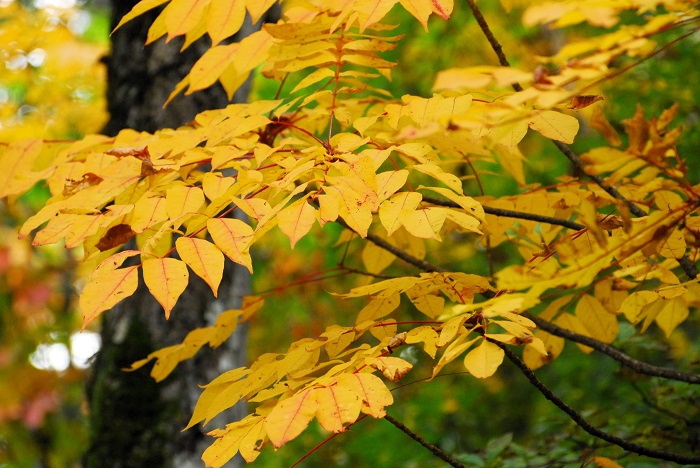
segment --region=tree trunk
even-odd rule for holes
[[[102,348],[97,357],[87,391],[90,408],[90,445],[84,459],[85,467],[177,467],[202,466],[201,453],[212,440],[197,428],[181,432],[188,422],[200,392],[197,386],[207,383],[222,372],[243,365],[245,361],[245,328],[241,326],[230,339],[216,350],[204,349],[194,358],[183,363],[164,382],[156,383],[149,375],[150,365],[132,373],[121,370],[155,350],[181,342],[187,333],[193,329],[212,325],[218,314],[227,309],[240,307],[241,297],[249,291],[250,276],[245,268],[228,263],[219,290],[219,298],[215,300],[209,287],[195,275],[190,275],[190,283],[167,322],[160,305],[154,300],[141,281],[135,294],[104,315],[102,326]],[[210,44],[205,37],[180,54],[182,40],[173,40],[168,44],[162,39],[144,48],[148,28],[157,13],[153,12],[128,23],[112,35],[112,52],[106,60],[108,68],[108,107],[111,117],[103,133],[113,135],[123,128],[152,132],[161,128],[176,127],[192,120],[197,113],[207,109],[224,107],[229,103],[225,93],[218,85],[207,90],[176,98],[165,110],[161,108],[169,94]],[[112,0],[112,27],[136,4],[136,0]],[[244,86],[233,99],[239,103],[246,99],[249,86]],[[248,22],[240,34],[249,34],[256,29]],[[229,421],[238,416],[229,412],[226,416]]]

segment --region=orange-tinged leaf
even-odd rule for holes
[[[208,33],[212,41],[212,46],[216,46],[224,39],[238,32],[242,25],[245,18],[245,4],[244,0],[211,0],[207,16],[206,27]]]
[[[315,389],[306,389],[291,397],[278,403],[266,418],[264,425],[265,431],[275,447],[278,448],[296,437],[303,432],[313,418],[318,407],[318,403],[314,396]]]
[[[5,148],[0,151],[0,166],[3,170],[0,173],[0,198],[24,192],[31,188],[34,184],[48,175],[49,171],[37,172],[31,170],[35,160],[42,150],[43,144],[41,140],[25,140],[11,143]]]
[[[142,0],[133,7],[129,13],[122,17],[115,29],[115,31],[121,27],[122,25],[136,17],[141,15],[146,12],[161,5],[170,0]]]
[[[252,260],[248,251],[250,245],[253,239],[253,230],[249,225],[242,221],[237,219],[227,219],[213,218],[207,221],[207,227],[212,238],[217,246],[221,249],[223,253],[233,261],[247,267],[252,274]]]
[[[217,297],[219,285],[223,276],[224,262],[224,257],[220,249],[208,241],[201,239],[186,237],[179,237],[176,242],[176,246],[178,253],[183,261],[201,278],[210,286],[215,297]]]
[[[269,10],[278,0],[256,0],[254,1],[246,1],[246,7],[251,17],[253,23],[257,23],[257,22],[267,10]]]
[[[168,218],[166,207],[165,198],[161,197],[149,197],[143,196],[135,205],[131,225],[132,230],[137,233],[141,233],[147,229],[154,226]]]
[[[493,375],[504,359],[505,353],[499,346],[484,339],[481,345],[471,351],[465,356],[464,363],[465,368],[473,375],[478,378],[486,378]]]
[[[432,7],[433,11],[445,20],[449,19],[453,10],[454,4],[454,0],[432,0]]]
[[[293,250],[296,243],[311,230],[316,218],[316,211],[304,198],[296,202],[280,211],[277,216],[279,228],[290,240],[291,247]]]
[[[189,75],[189,86],[186,94],[190,94],[195,91],[204,89],[214,84],[229,66],[232,62],[234,56],[240,46],[237,42],[232,44],[221,45],[210,48],[201,56],[193,66]]]
[[[571,116],[558,112],[550,110],[534,110],[530,116],[529,127],[548,138],[569,144],[573,142],[579,128],[579,123],[577,119]]]
[[[162,13],[165,17],[165,23],[168,33],[168,41],[174,37],[185,34],[196,27],[202,18],[204,11],[210,0],[172,0]]]
[[[596,466],[600,468],[621,468],[623,467],[611,459],[606,457],[599,456],[595,456],[590,459]]]
[[[83,328],[103,312],[110,309],[122,300],[130,296],[135,292],[138,285],[138,265],[124,268],[111,270],[103,272],[97,271],[91,277],[81,293],[79,301],[79,306],[83,319]]]
[[[341,374],[338,379],[338,385],[351,389],[359,396],[362,401],[362,412],[376,418],[381,418],[385,416],[386,412],[384,408],[393,403],[393,398],[389,390],[380,378],[372,374],[366,373],[356,373],[354,374]]]
[[[318,407],[316,411],[316,418],[323,428],[329,431],[337,433],[344,431],[347,426],[357,420],[362,407],[362,401],[357,393],[350,388],[339,385],[332,385],[330,386],[317,389],[314,394]]]
[[[146,285],[154,297],[164,307],[166,319],[168,319],[171,311],[179,297],[186,288],[189,280],[189,275],[186,264],[180,260],[172,258],[157,258],[143,261],[143,270],[144,280]]]

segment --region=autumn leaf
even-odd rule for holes
[[[159,258],[157,259],[148,259],[143,262],[143,272],[145,284],[158,302],[162,305],[165,311],[166,320],[169,318],[171,310],[175,305],[179,297],[186,288],[188,283],[189,277],[186,264],[183,261],[171,258]]]
[[[217,297],[218,288],[223,276],[224,262],[224,257],[220,249],[206,240],[187,237],[179,237],[176,242],[176,246],[178,253],[183,261],[201,278],[210,286],[215,297]]]
[[[251,227],[241,220],[235,219],[226,219],[212,218],[207,223],[207,227],[217,247],[219,247],[223,253],[233,261],[247,267],[252,273],[252,261],[248,249],[253,237],[253,231]]]
[[[496,371],[502,362],[505,354],[501,348],[488,340],[484,339],[481,345],[471,351],[465,356],[464,363],[465,368],[475,377],[480,378],[486,378],[492,376]]]
[[[275,407],[265,419],[264,428],[273,445],[277,448],[296,438],[306,428],[313,418],[318,408],[318,401],[314,396],[316,389],[310,388],[302,391],[289,398],[278,403]]]
[[[101,312],[108,310],[124,299],[134,294],[138,285],[138,266],[119,268],[103,267],[91,275],[81,293],[79,301],[79,308],[83,318],[83,328],[99,316]],[[105,262],[112,262],[108,258]]]

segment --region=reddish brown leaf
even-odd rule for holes
[[[110,228],[104,236],[99,241],[96,246],[101,251],[105,251],[124,244],[130,240],[135,234],[130,225],[126,224],[119,224]]]

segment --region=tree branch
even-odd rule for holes
[[[384,418],[386,420],[409,436],[428,450],[434,455],[438,457],[450,465],[456,468],[464,468],[464,466],[442,450],[436,446],[426,441],[417,434],[408,428],[399,421],[387,414]]]
[[[637,360],[614,347],[590,337],[576,333],[558,326],[541,318],[528,313],[521,314],[533,321],[540,329],[549,333],[590,347],[609,356],[623,365],[638,373],[653,376],[685,382],[692,384],[700,384],[700,375],[681,371],[665,367],[655,366],[645,362]]]
[[[547,224],[557,225],[574,230],[581,230],[586,228],[586,226],[570,221],[559,218],[504,209],[494,208],[482,205],[484,212],[495,216],[521,219],[539,222]],[[434,205],[457,208],[461,208],[460,205],[450,200],[446,200],[432,197],[423,196],[423,200]]]
[[[681,464],[696,464],[700,463],[700,456],[688,456],[671,452],[653,449],[634,443],[608,433],[591,424],[587,421],[577,412],[557,396],[543,383],[537,378],[533,371],[528,368],[523,361],[504,344],[487,338],[490,342],[495,344],[504,351],[507,358],[518,367],[530,382],[534,386],[538,389],[543,396],[564,412],[580,427],[589,434],[593,436],[618,446],[625,450],[641,455],[657,459],[665,460]]]
[[[437,266],[413,256],[401,249],[389,243],[385,240],[373,234],[368,233],[366,239],[391,253],[397,257],[413,265],[426,272],[446,272],[447,269]]]
[[[579,170],[606,192],[616,199],[623,202],[636,217],[643,217],[647,215],[645,211],[622,195],[617,189],[606,184],[603,178],[596,175],[587,173],[582,162],[577,154],[566,144],[555,140],[551,140],[561,153]],[[510,66],[500,44],[493,34],[488,24],[473,0],[467,0],[476,20],[489,43],[499,59],[499,63],[503,66]],[[695,279],[698,275],[698,271],[696,265],[684,254],[678,261],[681,267],[690,279]],[[518,83],[514,83],[512,86],[514,90],[519,92],[523,90],[522,86]]]

